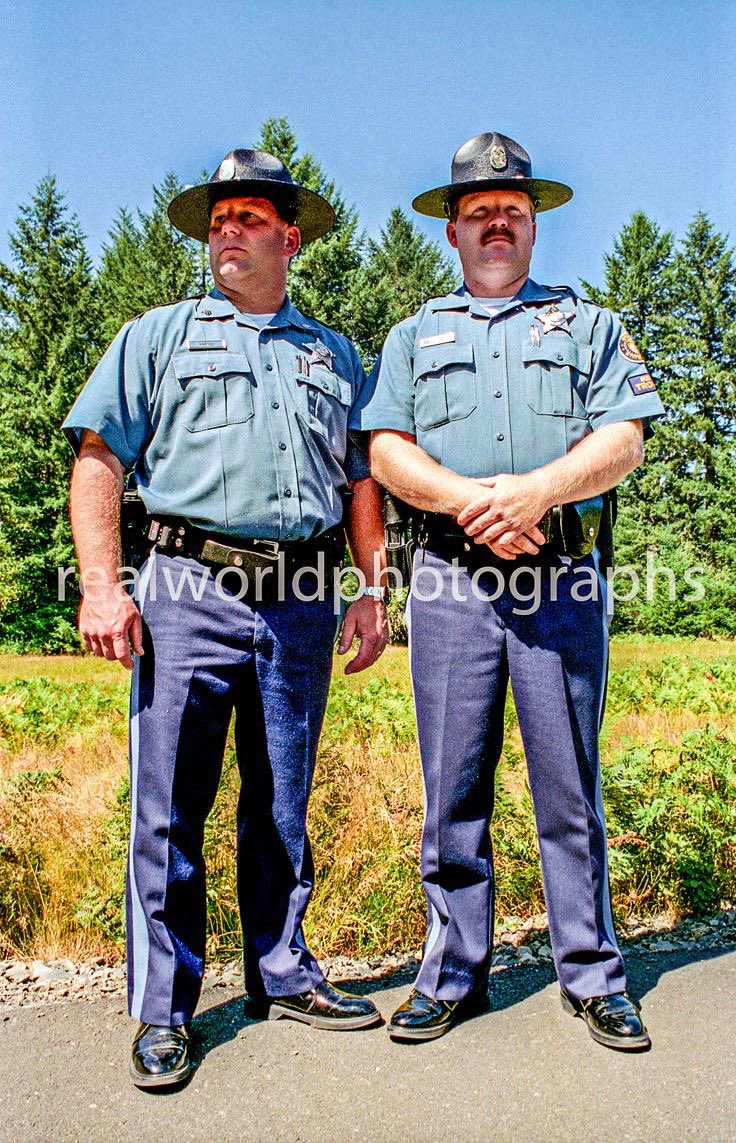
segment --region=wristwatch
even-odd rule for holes
[[[364,587],[360,596],[368,596],[380,600],[385,603],[388,595],[388,588],[384,586],[374,585]]]

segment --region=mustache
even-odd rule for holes
[[[513,233],[504,227],[492,226],[482,234],[481,244],[486,244],[493,239],[500,237],[506,239],[509,243],[514,244],[515,240]]]

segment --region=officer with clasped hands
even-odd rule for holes
[[[428,1040],[444,1034],[459,1020],[486,1007],[493,927],[493,861],[489,831],[495,771],[502,748],[505,697],[511,680],[535,809],[551,941],[565,1010],[583,1017],[594,1039],[614,1049],[643,1049],[650,1043],[638,1006],[626,993],[626,975],[611,916],[598,741],[606,687],[608,611],[604,559],[610,555],[610,498],[598,499],[641,462],[643,431],[663,410],[641,354],[615,315],[578,297],[570,287],[539,285],[528,276],[539,213],[560,206],[573,196],[565,184],[533,177],[530,157],[516,141],[495,132],[480,135],[461,146],[453,158],[450,183],[417,196],[413,207],[424,215],[446,219],[446,236],[462,262],[465,285],[447,297],[433,298],[390,331],[377,370],[376,390],[363,416],[363,427],[373,430],[372,469],[377,480],[416,511],[418,544],[410,603],[411,663],[426,800],[421,869],[428,910],[428,932],[416,988],[390,1019],[389,1034],[397,1040]],[[595,501],[602,526],[596,541]]]

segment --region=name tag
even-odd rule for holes
[[[449,331],[420,339],[419,346],[422,348],[431,347],[456,342],[456,337],[455,332]]]
[[[193,340],[187,339],[184,344],[188,350],[194,352],[200,352],[223,351],[227,350],[227,344],[224,339],[212,340]]]

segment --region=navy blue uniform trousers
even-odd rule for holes
[[[549,571],[565,567],[558,557],[541,552],[526,574],[506,562],[475,558],[475,566],[452,568],[449,554],[428,550],[415,556],[415,574],[409,608],[411,665],[425,793],[425,818],[421,865],[428,912],[428,933],[416,987],[427,996],[457,1001],[486,982],[493,941],[493,859],[489,828],[493,805],[494,774],[502,748],[505,700],[510,679],[522,737],[535,811],[550,934],[558,978],[564,991],[579,999],[625,990],[626,980],[611,916],[598,742],[607,679],[608,635],[605,579],[598,573],[597,556],[576,562],[559,574],[555,588]],[[518,597],[533,594],[533,574],[539,577],[539,606],[513,598],[509,579],[516,570]],[[476,591],[472,589],[472,575],[483,562],[497,569],[476,577]],[[575,567],[588,569],[583,580],[572,573]]]
[[[205,868],[202,851],[205,820],[217,793],[229,723],[235,710],[235,740],[242,784],[237,813],[237,871],[247,990],[256,997],[294,994],[311,989],[324,977],[300,930],[313,884],[313,864],[306,829],[307,804],[329,685],[336,620],[330,595],[323,601],[304,602],[291,595],[279,602],[252,605],[227,593],[227,579],[217,588],[213,573],[201,585],[205,568],[194,561],[156,554],[144,568],[140,589],[145,655],[136,661],[132,685],[130,744],[131,778],[131,825],[127,893],[128,986],[130,1014],[147,1023],[176,1026],[191,1019],[199,997],[204,966],[206,922]],[[182,573],[192,575],[175,600]]]

